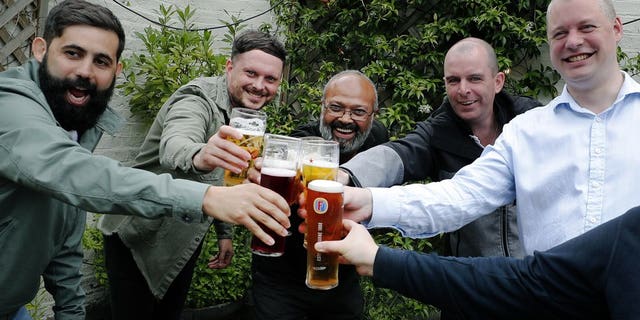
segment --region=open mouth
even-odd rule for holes
[[[568,57],[569,58],[564,58],[563,61],[568,62],[577,62],[585,60],[592,56],[594,53],[585,54],[587,53],[583,54],[581,54]]]
[[[464,106],[468,106],[473,104],[477,102],[479,100],[472,100],[468,101],[460,101],[459,103]]]
[[[335,138],[336,137],[344,139],[350,139],[355,135],[356,131],[355,129],[345,128],[338,127],[334,127],[333,130]]]
[[[75,88],[70,88],[67,92],[66,97],[65,97],[67,102],[71,105],[78,107],[82,107],[82,106],[86,105],[89,100],[90,96],[88,90],[81,89]]]

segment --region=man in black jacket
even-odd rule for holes
[[[364,300],[359,284],[359,278],[353,266],[341,266],[339,270],[339,285],[335,288],[326,291],[307,288],[305,282],[307,252],[303,245],[303,234],[298,232],[298,225],[303,221],[296,215],[291,215],[292,235],[286,238],[285,254],[280,257],[265,257],[253,255],[252,265],[253,295],[255,306],[255,319],[262,319],[359,319],[363,317]],[[378,101],[375,85],[367,76],[356,70],[347,70],[334,75],[326,84],[323,93],[321,119],[316,122],[302,126],[293,132],[292,136],[300,137],[309,136],[320,136],[325,139],[338,141],[340,145],[340,164],[359,152],[388,141],[388,133],[385,127],[374,118],[378,108]],[[257,182],[256,172],[252,171],[249,176],[252,181]],[[291,211],[297,210],[297,204]],[[259,162],[255,167],[259,169]]]
[[[444,62],[444,79],[448,98],[428,119],[418,124],[416,129],[404,138],[378,146],[358,155],[342,166],[343,171],[339,172],[339,180],[345,184],[349,181],[346,172],[350,173],[353,185],[365,187],[386,187],[410,181],[419,181],[427,179],[438,181],[450,178],[461,168],[478,158],[486,145],[494,143],[503,126],[517,115],[541,104],[530,98],[510,96],[502,90],[506,75],[499,71],[495,52],[487,42],[476,38],[466,38],[453,45],[447,53]],[[520,257],[524,254],[519,239],[514,203],[499,208],[494,212],[471,223],[449,235],[450,251],[445,253],[457,256],[511,256]]]

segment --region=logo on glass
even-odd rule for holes
[[[319,214],[323,214],[327,212],[328,210],[328,202],[326,199],[319,197],[314,200],[313,207],[315,213]]]

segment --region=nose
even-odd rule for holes
[[[93,71],[93,61],[90,60],[92,59],[84,59],[77,63],[75,72],[78,77],[89,79],[92,79]]]
[[[353,112],[349,110],[345,110],[343,114],[338,119],[340,122],[347,123],[353,122],[353,120],[351,116],[351,112]]]
[[[583,38],[578,32],[574,30],[570,30],[568,33],[565,44],[566,44],[566,47],[571,48],[576,48],[580,47],[583,43]]]
[[[458,88],[458,93],[462,95],[465,95],[469,93],[470,91],[467,80],[461,79]]]

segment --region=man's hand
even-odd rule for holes
[[[350,177],[348,173],[345,171],[341,169],[339,169],[337,173],[337,177],[336,181],[337,181],[346,186],[349,185],[350,181]]]
[[[218,239],[218,246],[219,250],[217,254],[211,257],[207,266],[212,269],[222,269],[228,266],[231,262],[234,254],[233,247],[232,239]]]
[[[344,187],[344,207],[343,218],[359,222],[371,219],[372,209],[372,195],[369,189],[364,188]],[[301,218],[306,219],[307,213],[305,206],[306,202],[305,193],[301,193],[298,198],[299,200],[300,206],[298,210],[298,214]],[[306,223],[302,222],[299,227],[299,232],[306,233]]]
[[[203,212],[209,216],[219,220],[244,226],[257,237],[268,245],[274,244],[274,240],[263,230],[259,227],[258,223],[262,224],[280,235],[284,236],[288,235],[287,228],[291,227],[288,217],[290,213],[289,205],[280,195],[268,189],[252,183],[238,185],[231,187],[221,187],[211,186],[207,189],[203,203]]]
[[[242,134],[234,128],[225,125],[221,127],[216,134],[209,138],[206,145],[193,157],[193,163],[196,168],[201,171],[207,172],[219,167],[229,170],[235,173],[240,173],[243,169],[248,167],[248,163],[251,158],[251,154],[244,149],[232,142],[227,140],[228,137],[239,139],[242,138]]]
[[[254,158],[253,166],[248,169],[247,173],[247,177],[245,181],[251,182],[256,184],[260,184],[261,180],[261,169],[263,157],[259,157],[255,159]]]
[[[373,267],[376,255],[379,247],[375,242],[365,227],[348,219],[343,219],[343,226],[349,233],[343,240],[335,241],[327,241],[317,242],[314,247],[318,252],[327,253],[338,253],[340,262],[355,265],[357,271],[360,275],[369,276],[373,276]]]

